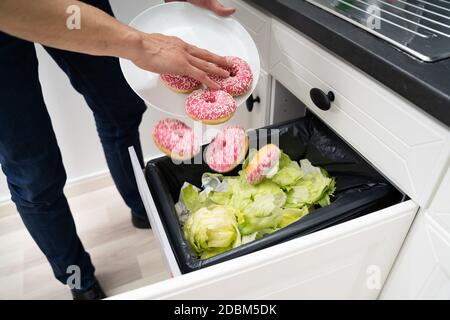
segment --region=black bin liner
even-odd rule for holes
[[[213,171],[205,164],[176,164],[168,157],[161,157],[149,161],[146,166],[145,175],[153,198],[177,261],[182,273],[186,273],[244,255],[298,237],[305,235],[401,202],[403,195],[392,186],[374,169],[339,137],[318,119],[311,114],[306,117],[259,129],[249,133],[250,145],[261,147],[265,144],[278,140],[280,148],[294,160],[309,159],[313,165],[325,168],[331,176],[336,177],[336,190],[332,202],[329,206],[317,209],[298,221],[282,229],[264,237],[205,260],[201,260],[197,258],[186,241],[177,216],[174,205],[179,200],[179,191],[185,181],[200,187],[202,173]],[[236,175],[242,167],[238,167],[226,175]],[[279,129],[274,131],[261,129]]]

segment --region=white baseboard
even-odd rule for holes
[[[113,181],[108,171],[103,171],[87,176],[82,177],[71,181],[68,181],[64,189],[65,195],[69,198],[77,196],[113,185]],[[0,218],[13,214],[17,213],[15,205],[10,199],[0,202]]]
[[[111,176],[108,170],[101,172],[90,175],[75,179],[66,184],[64,191],[65,195],[69,198],[73,197],[107,187],[108,187],[114,184]]]
[[[0,218],[1,218],[14,214],[18,213],[14,204],[11,200],[5,200],[0,203]]]

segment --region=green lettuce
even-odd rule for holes
[[[309,210],[307,206],[300,208],[286,208],[282,209],[281,218],[277,226],[277,230],[285,227],[297,221],[304,216],[309,213]]]
[[[300,163],[304,176],[295,184],[291,188],[288,192],[287,195],[286,207],[293,208],[300,208],[304,206],[311,206],[316,204],[329,202],[329,197],[334,191],[334,179],[329,178],[325,170],[321,170],[319,167],[315,167],[306,159],[302,159]]]
[[[274,202],[277,207],[281,207],[285,204],[286,200],[286,195],[280,187],[275,183],[269,180],[265,180],[254,186],[252,190],[252,193],[254,200],[257,195],[273,195],[274,197]]]
[[[282,152],[279,163],[279,170],[270,180],[274,182],[285,189],[290,189],[290,186],[296,183],[303,175],[303,173],[299,165],[296,161],[292,161],[289,156]]]
[[[189,183],[185,183],[181,189],[180,194],[180,199],[183,204],[188,211],[194,211],[194,210],[199,204],[199,192],[200,190],[195,186]]]
[[[331,203],[330,198],[334,193],[335,189],[335,178],[330,178],[328,173],[325,169],[317,167],[312,166],[309,160],[304,159],[300,161],[301,167],[305,175],[305,179],[313,180],[319,176],[323,177],[322,183],[328,183],[323,189],[321,194],[315,202],[314,204],[318,204],[322,207],[329,205]]]
[[[324,190],[321,197],[320,198],[316,203],[322,207],[324,207],[330,205],[331,201],[330,197],[334,194],[336,188],[335,183],[335,179],[330,177],[331,181],[329,184]]]
[[[205,173],[202,177],[202,190],[191,184],[185,183],[180,192],[180,200],[175,206],[180,219],[186,239],[199,258],[206,259],[245,243],[257,240],[297,221],[309,213],[315,205],[324,206],[329,205],[335,189],[335,180],[323,169],[313,166],[306,158],[299,162],[293,161],[285,153],[281,153],[280,159],[273,176],[269,177],[254,185],[248,183],[242,170],[238,176],[228,176],[212,173]],[[243,169],[255,153],[252,149],[243,165]]]
[[[275,196],[271,194],[266,194],[262,195],[256,195],[254,201],[242,211],[238,211],[237,215],[238,219],[239,229],[242,235],[247,235],[263,229],[271,228],[275,228],[278,224],[281,218],[281,210],[279,206],[277,206]]]
[[[236,212],[233,208],[225,206],[214,206],[204,207],[190,214],[183,227],[185,237],[193,250],[200,258],[205,259],[231,249],[241,244],[241,237],[236,219]]]
[[[175,209],[179,220],[182,225],[185,222],[191,212],[193,212],[202,207],[208,205],[209,200],[207,196],[207,192],[205,190],[201,191],[195,186],[185,181],[180,191],[179,200],[175,205]]]
[[[252,197],[254,193],[254,188],[246,182],[246,180],[239,177],[231,177],[226,180],[228,185],[229,191],[231,195],[228,204],[229,205],[238,210],[242,210],[249,205],[252,201]]]

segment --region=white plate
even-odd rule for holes
[[[187,42],[220,55],[238,56],[248,62],[253,73],[254,78],[251,89],[244,95],[236,97],[237,104],[241,105],[250,95],[257,85],[260,71],[260,64],[259,55],[254,41],[241,24],[231,17],[220,17],[209,11],[187,3],[179,2],[171,2],[152,7],[139,14],[129,25],[146,33],[160,33],[179,37]],[[173,92],[161,83],[157,74],[140,69],[128,60],[120,59],[120,64],[124,75],[131,88],[148,104],[168,114],[180,117],[186,117],[184,106],[187,95]]]

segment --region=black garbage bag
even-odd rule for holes
[[[383,177],[331,130],[313,115],[249,132],[250,146],[259,148],[268,143],[278,142],[280,148],[294,160],[309,159],[313,165],[322,167],[328,171],[330,175],[336,178],[336,190],[332,202],[329,206],[317,209],[296,222],[263,238],[246,244],[205,260],[200,260],[191,249],[184,237],[174,206],[178,200],[180,189],[185,181],[200,187],[202,174],[213,171],[205,164],[176,164],[168,157],[162,157],[149,161],[146,166],[145,175],[154,201],[170,243],[182,273],[186,273],[221,262],[231,259],[326,228],[392,205],[401,202],[403,195],[398,191]],[[238,167],[226,175],[236,175],[242,167]]]

